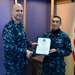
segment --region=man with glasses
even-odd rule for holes
[[[65,65],[64,58],[65,56],[69,56],[70,55],[72,51],[71,47],[71,43],[70,39],[66,33],[62,31],[59,27],[60,27],[62,22],[61,23],[61,18],[58,16],[53,16],[52,21],[52,30],[44,34],[44,37],[50,38],[51,40],[51,47],[49,53],[49,55],[44,57],[43,64],[42,75],[65,75],[65,69],[66,63]]]

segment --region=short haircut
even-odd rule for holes
[[[53,16],[53,18],[59,18],[60,20],[61,23],[61,19],[60,16]]]

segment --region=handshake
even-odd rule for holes
[[[26,50],[27,54],[26,55],[27,58],[30,58],[33,54],[33,52],[28,50]],[[33,44],[32,42],[32,47],[34,47],[38,44],[35,42]]]
[[[27,58],[30,58],[33,54],[33,52],[28,50],[26,50],[27,54],[26,55]]]

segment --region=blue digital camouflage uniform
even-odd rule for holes
[[[45,56],[43,62],[43,64],[42,75],[65,75],[65,65],[66,65],[64,61],[64,56],[66,56],[70,55],[72,51],[71,50],[71,42],[67,34],[62,31],[60,29],[56,31],[50,31],[44,34],[44,37],[50,38],[51,40],[51,49],[54,48],[57,50],[55,53],[49,54],[49,56]]]
[[[2,36],[3,36],[4,47],[4,51],[5,57],[4,64],[6,71],[6,75],[27,75],[25,74],[26,72],[26,65],[27,61],[26,54],[26,50],[29,49],[27,48],[31,46],[31,44],[28,40],[27,42],[26,36],[26,32],[25,34],[23,26],[21,22],[19,24],[15,24],[17,23],[13,20],[12,20],[10,21],[9,22],[9,23],[5,25],[4,29],[3,30]]]

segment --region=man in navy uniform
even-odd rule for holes
[[[71,47],[71,43],[70,39],[66,33],[62,31],[59,27],[61,26],[61,18],[58,16],[54,16],[52,19],[52,30],[44,34],[44,37],[50,38],[51,40],[51,47],[49,55],[44,57],[43,64],[42,75],[65,75],[65,65],[66,65],[64,61],[64,57],[67,56],[69,56],[70,55],[72,51]]]
[[[6,24],[3,30],[2,37],[3,35],[4,49],[4,53],[5,57],[4,64],[6,72],[6,75],[26,75],[26,66],[28,58],[30,58],[33,53],[33,52],[28,50],[28,48],[34,45],[36,45],[35,41],[34,43],[30,43],[27,39],[26,36],[26,32],[24,30],[23,23],[22,25],[21,21],[23,14],[23,9],[22,5],[18,3],[19,4],[14,4],[13,8],[12,9],[12,19],[8,22],[10,23]]]

